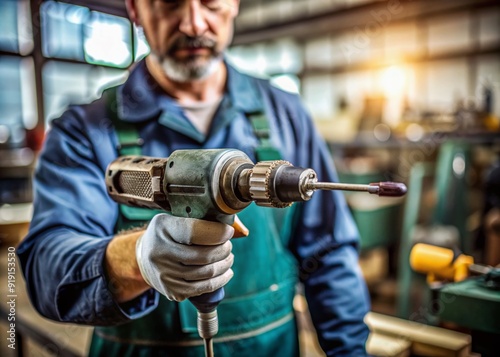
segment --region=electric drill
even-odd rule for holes
[[[364,191],[381,196],[402,196],[407,192],[403,183],[383,182],[366,185],[318,182],[317,175],[313,169],[295,167],[288,162],[282,160],[253,163],[245,153],[234,149],[201,149],[199,150],[176,150],[167,158],[157,158],[142,156],[121,156],[110,164],[106,172],[106,185],[110,197],[117,202],[131,206],[165,210],[176,216],[219,221],[231,225],[235,215],[253,202],[261,206],[283,208],[290,206],[293,202],[308,201],[316,190],[345,190]],[[198,332],[205,342],[206,356],[213,356],[212,338],[218,333],[217,304],[225,297],[222,289],[189,299],[198,310]]]

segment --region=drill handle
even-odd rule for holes
[[[224,288],[219,288],[213,292],[204,294],[197,296],[189,298],[190,302],[195,306],[197,310],[201,312],[206,313],[213,311],[224,298],[225,294]]]
[[[203,313],[210,312],[216,309],[218,305],[223,299],[225,295],[224,288],[220,288],[216,290],[216,291],[189,298],[189,299],[197,309],[198,311]],[[216,221],[234,226],[235,226],[236,222],[240,222],[239,220],[235,219],[235,215],[218,215],[217,219],[213,217],[208,218],[206,217],[198,217],[201,219]],[[183,217],[188,217],[188,213]],[[236,229],[235,232],[236,235]]]

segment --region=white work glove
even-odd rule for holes
[[[226,224],[190,218],[175,217],[167,214],[158,214],[151,221],[146,231],[137,242],[136,249],[136,257],[142,276],[147,283],[170,300],[179,301],[195,296],[214,291],[228,283],[233,275],[232,266],[234,259],[231,240],[235,229]]]

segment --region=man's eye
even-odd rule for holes
[[[154,4],[157,5],[156,9],[163,12],[166,11],[172,11],[176,9],[181,5],[182,1],[180,0],[158,0],[154,1]]]
[[[219,9],[224,1],[222,0],[201,0],[201,3],[205,6],[210,9],[215,10]]]
[[[162,4],[166,6],[175,6],[180,5],[181,1],[179,0],[158,0],[155,2]]]
[[[212,10],[218,10],[225,1],[226,0],[200,0],[200,3],[204,6]],[[166,6],[169,5],[167,6],[173,7],[181,5],[184,1],[188,1],[186,0],[157,0],[155,1],[161,3]]]

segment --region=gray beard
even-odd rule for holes
[[[222,60],[222,56],[214,56],[209,58],[206,62],[201,63],[200,64],[196,58],[185,61],[177,61],[170,57],[166,56],[162,58],[153,53],[150,53],[158,63],[160,63],[166,76],[173,81],[182,83],[204,79],[216,72],[218,66]]]

